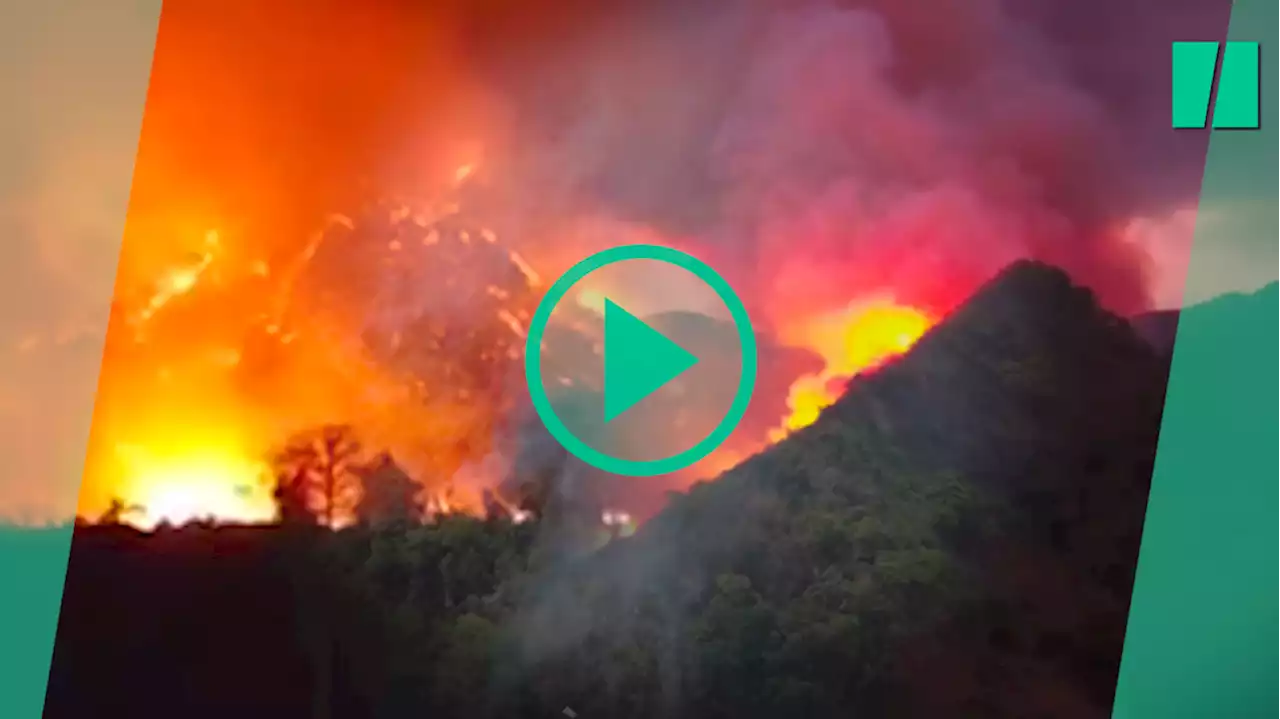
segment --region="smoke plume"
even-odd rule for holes
[[[1168,253],[1151,253],[1165,233],[1131,229],[1175,227],[1194,202],[1204,151],[1203,135],[1173,133],[1167,126],[1167,43],[1225,26],[1225,2],[998,2],[701,0],[372,2],[295,1],[252,7],[200,2],[171,4],[162,15],[117,284],[117,303],[146,303],[159,276],[205,294],[168,305],[143,352],[121,333],[123,319],[112,319],[94,432],[106,446],[102,425],[136,426],[143,398],[179,356],[206,365],[218,358],[250,374],[246,335],[275,346],[272,380],[237,384],[273,390],[248,422],[241,401],[212,380],[185,380],[185,392],[154,390],[156,432],[176,428],[171,407],[204,406],[203,419],[246,427],[232,434],[272,435],[281,409],[299,422],[364,403],[373,388],[411,397],[384,366],[364,367],[366,332],[377,333],[388,356],[424,358],[423,313],[458,315],[444,325],[465,326],[494,305],[458,307],[457,284],[490,283],[489,269],[468,258],[442,280],[436,253],[401,246],[426,198],[449,198],[442,231],[499,238],[547,278],[594,250],[631,241],[678,246],[710,263],[739,290],[762,337],[760,390],[745,426],[764,431],[813,357],[791,357],[777,346],[798,344],[796,322],[883,297],[939,318],[1015,258],[1036,258],[1060,265],[1120,313],[1146,308],[1152,286],[1168,287]],[[457,413],[375,410],[388,431],[436,432],[469,470],[486,462],[467,435],[490,430],[491,412],[472,401],[454,403]],[[319,330],[281,350],[249,294],[229,289],[237,273],[269,286]],[[315,228],[336,212],[371,218],[356,239],[315,241]],[[280,288],[300,257],[309,262],[305,276]],[[494,272],[511,276],[510,256],[494,251]],[[501,457],[518,453],[495,439]]]
[[[1143,249],[1124,242],[1120,231],[1132,217],[1168,214],[1195,200],[1204,138],[1171,132],[1167,122],[1167,42],[1225,27],[1226,2],[1127,0],[1119,3],[814,1],[490,2],[447,3],[280,3],[251,14],[195,3],[165,9],[134,206],[145,207],[153,195],[168,208],[183,187],[269,225],[308,221],[369,186],[424,188],[463,162],[476,162],[481,173],[471,205],[509,239],[564,264],[588,249],[651,234],[689,243],[733,276],[762,318],[848,302],[853,295],[886,287],[914,302],[947,307],[1012,259],[1032,256],[1062,265],[1121,312],[1146,304],[1147,269]],[[165,176],[163,191],[145,175],[158,170]]]

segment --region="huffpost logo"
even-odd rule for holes
[[[1212,103],[1211,125],[1213,129],[1259,129],[1259,71],[1260,63],[1259,44],[1255,42],[1227,42],[1224,49],[1218,42],[1174,42],[1172,50],[1172,123],[1174,128],[1204,129],[1210,122],[1210,107]]]

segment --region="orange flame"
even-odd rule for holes
[[[121,495],[129,497],[139,510],[125,518],[145,530],[164,522],[180,525],[193,520],[210,519],[217,521],[271,521],[276,515],[265,480],[268,470],[261,461],[254,460],[236,446],[219,446],[209,438],[196,435],[166,446],[157,442],[162,448],[158,455],[146,448],[129,445],[117,445],[117,453],[128,468],[125,479],[129,486],[119,488]]]
[[[793,327],[785,339],[791,344],[813,350],[823,358],[825,365],[821,372],[800,377],[791,387],[788,399],[789,414],[780,426],[771,432],[770,441],[777,441],[815,421],[823,409],[834,403],[841,392],[841,381],[878,367],[887,361],[906,352],[935,322],[934,318],[922,311],[887,298],[876,299],[855,303],[838,312],[818,317]]]
[[[275,515],[270,470],[262,460],[291,434],[334,421],[351,424],[369,450],[390,450],[398,462],[426,485],[440,485],[455,460],[464,461],[477,432],[485,433],[497,408],[473,401],[444,378],[452,365],[420,375],[376,361],[360,341],[360,309],[325,302],[325,288],[302,282],[323,241],[323,233],[277,258],[282,271],[275,272],[247,236],[212,231],[161,241],[149,225],[146,232],[125,237],[126,268],[117,281],[116,313],[107,337],[79,512],[89,518],[107,512],[117,500],[135,509],[123,519],[143,527],[201,519],[228,521],[270,521]],[[497,307],[494,322],[503,325],[515,345],[523,340],[525,314],[518,286],[491,288]],[[479,506],[473,487],[458,487],[453,494],[430,497],[433,511],[465,511]],[[537,281],[536,272],[514,252],[510,259],[529,287]],[[440,240],[441,232],[412,219],[405,222]],[[444,231],[460,247],[469,245],[469,233]],[[327,225],[353,230],[353,220],[334,216]],[[381,262],[395,262],[402,253],[389,246]],[[490,230],[476,233],[488,245],[498,241]],[[395,350],[402,348],[399,331],[387,339]],[[440,494],[441,486],[426,486],[427,494]],[[418,345],[431,341],[418,332]]]
[[[269,521],[275,516],[270,469],[263,461],[272,445],[314,423],[340,420],[359,426],[375,449],[391,448],[402,462],[418,453],[449,451],[440,447],[410,447],[428,424],[441,436],[465,437],[469,426],[488,426],[483,413],[497,410],[468,401],[425,408],[414,393],[433,380],[422,376],[412,383],[371,361],[342,338],[353,334],[342,316],[297,315],[297,278],[320,242],[310,240],[290,271],[277,273],[235,238],[211,231],[195,236],[188,261],[176,264],[153,263],[147,274],[136,274],[119,288],[120,321],[109,333],[80,510],[91,517],[118,500],[134,508],[124,519],[144,528],[201,519],[249,522]],[[933,316],[888,297],[855,302],[840,311],[797,320],[781,329],[779,340],[817,353],[825,361],[823,371],[798,378],[790,388],[789,411],[769,437],[772,443],[813,422],[840,394],[840,381],[869,370],[906,351],[934,324]],[[426,487],[424,493],[431,512],[482,511],[483,503],[473,496],[483,487]],[[260,376],[243,337],[255,334],[280,348],[288,344],[286,371]],[[503,307],[496,317],[520,341],[526,314]],[[724,450],[700,468],[712,477],[743,458]],[[530,288],[542,280],[531,264],[513,251],[509,258]],[[580,309],[599,311],[604,294],[590,287],[575,298]],[[503,301],[509,290],[490,285],[480,292]],[[487,230],[477,234],[490,244],[498,240]],[[412,427],[416,437],[405,437],[404,427]],[[434,228],[423,236],[441,239]],[[478,483],[492,486],[493,476]]]

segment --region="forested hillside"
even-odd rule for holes
[[[1166,363],[1123,320],[1108,314],[1055,268],[1022,262],[1000,275],[896,362],[857,381],[817,422],[718,478],[678,495],[634,536],[609,538],[598,520],[552,502],[526,523],[455,516],[427,524],[398,521],[331,532],[308,526],[244,529],[190,527],[147,536],[119,527],[80,528],[73,547],[47,716],[480,717],[699,717],[1105,717],[1110,709],[1165,388]]]

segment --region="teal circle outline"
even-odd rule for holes
[[[662,245],[632,244],[610,248],[584,258],[559,277],[548,289],[531,320],[525,346],[525,376],[534,409],[554,439],[577,458],[600,470],[621,476],[648,477],[679,471],[703,459],[721,445],[736,428],[744,416],[754,391],[758,367],[758,349],[755,333],[745,306],[726,280],[707,264],[688,254]],[[590,274],[607,266],[629,260],[653,260],[684,269],[710,287],[728,310],[734,323],[742,353],[742,372],[733,401],[718,425],[705,437],[693,446],[671,456],[654,460],[629,460],[611,456],[592,447],[572,433],[555,412],[543,382],[541,347],[552,313],[573,286]]]

